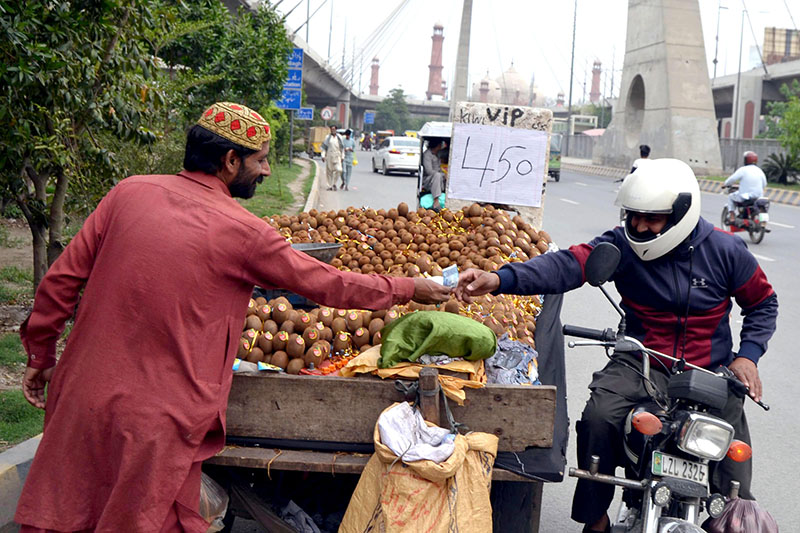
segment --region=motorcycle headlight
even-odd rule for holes
[[[734,435],[734,428],[727,422],[715,417],[700,413],[689,413],[680,430],[678,441],[678,448],[683,451],[709,460],[720,461],[726,454]]]

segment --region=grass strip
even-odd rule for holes
[[[5,390],[0,392],[0,448],[15,445],[42,432],[44,416],[44,411],[34,407],[25,400],[21,390]]]
[[[288,184],[297,179],[301,171],[301,167],[295,164],[290,168],[287,163],[273,167],[271,176],[265,179],[263,183],[258,186],[253,197],[246,200],[240,200],[241,205],[254,214],[259,217],[269,216],[286,213],[295,201],[289,188]]]

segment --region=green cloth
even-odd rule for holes
[[[381,332],[381,356],[378,362],[379,368],[389,368],[403,361],[415,361],[424,354],[437,355],[443,354],[453,358],[462,357],[468,360],[478,360],[490,357],[496,352],[497,339],[493,331],[486,326],[472,319],[452,313],[437,311],[417,311],[403,316],[383,328]]]

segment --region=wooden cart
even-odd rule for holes
[[[380,413],[391,404],[406,399],[393,380],[385,380],[372,376],[354,378],[297,376],[281,374],[236,374],[228,404],[227,429],[230,440],[262,443],[261,447],[229,446],[206,463],[242,469],[268,469],[272,472],[289,471],[315,472],[336,475],[359,475],[370,455],[340,451],[371,444],[375,424]],[[499,438],[498,451],[521,451],[530,446],[546,448],[552,446],[556,405],[556,386],[488,385],[481,389],[468,389],[465,406],[458,406],[449,401],[453,417],[471,430],[496,434]],[[538,532],[542,483],[501,469],[495,469],[493,474],[492,505],[496,531]],[[438,424],[444,417],[444,407],[439,400],[437,369],[425,368],[420,377],[420,408],[426,419]]]

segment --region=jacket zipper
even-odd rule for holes
[[[678,312],[676,313],[677,319],[675,334],[673,353],[673,357],[677,358],[679,354],[677,354],[681,331],[681,316],[680,312],[681,306],[680,292],[678,282],[677,270],[674,261],[671,265],[672,269],[674,282],[674,287],[676,295]]]

